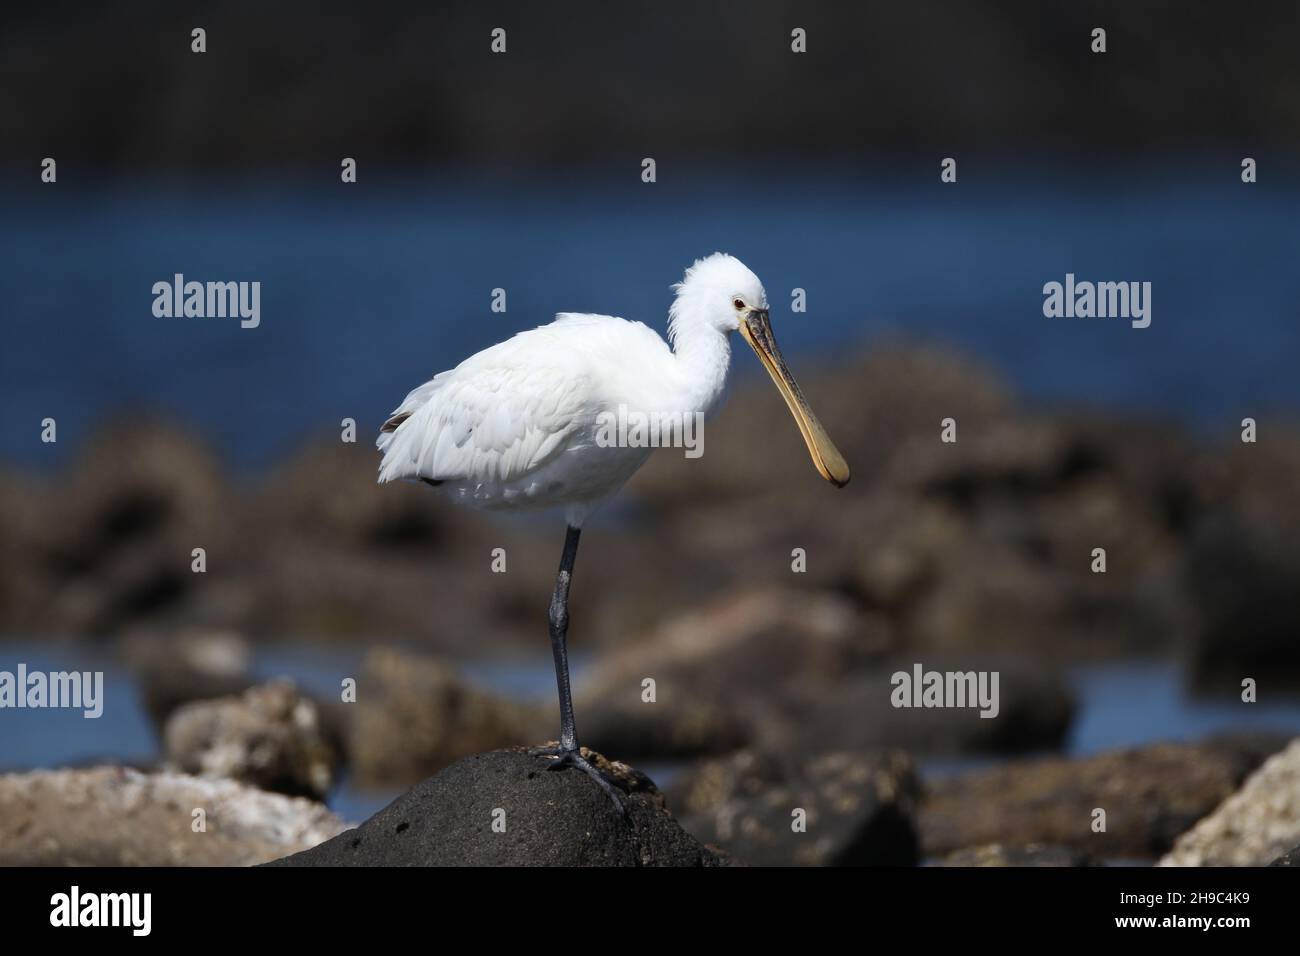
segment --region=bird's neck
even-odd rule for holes
[[[711,326],[692,326],[680,325],[674,330],[673,351],[683,382],[682,394],[686,399],[685,410],[707,414],[714,409],[723,396],[730,362],[730,342],[727,334]]]

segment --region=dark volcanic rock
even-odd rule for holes
[[[904,754],[829,753],[792,767],[778,757],[746,751],[721,760],[704,763],[672,789],[674,802],[683,812],[683,826],[703,840],[721,846],[741,862],[754,865],[867,865],[904,866],[918,863],[918,842],[913,821],[918,789],[911,762]],[[801,809],[807,826],[801,831],[795,829],[796,814]]]
[[[364,823],[312,849],[274,862],[286,866],[471,866],[510,865],[601,866],[716,866],[726,861],[685,832],[666,809],[662,796],[642,773],[583,749],[590,758],[609,771],[627,791],[628,817],[621,815],[606,795],[584,772],[572,768],[549,772],[549,758],[531,756],[519,748],[469,756],[413,788]]]

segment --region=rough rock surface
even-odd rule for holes
[[[1052,758],[1033,759],[931,782],[919,812],[922,841],[926,857],[942,857],[958,849],[995,843],[1015,844],[1046,843],[1075,849],[1097,859],[1148,859],[1168,851],[1176,838],[1227,798],[1267,755],[1258,741],[1223,738],[1192,744],[1160,744],[1103,753],[1082,759]],[[1098,808],[1106,811],[1106,832],[1093,832],[1093,811]]]
[[[253,865],[315,845],[345,830],[345,824],[322,805],[305,799],[271,794],[237,782],[211,780],[171,773],[148,774],[117,767],[101,767],[79,770],[38,771],[0,776],[0,866],[150,866]],[[205,830],[195,833],[195,809],[204,810]]]
[[[437,866],[544,865],[571,866],[721,866],[726,860],[687,834],[666,809],[663,798],[648,778],[623,764],[610,761],[584,748],[584,754],[611,773],[627,791],[628,817],[624,817],[594,781],[575,767],[550,772],[548,758],[528,755],[524,749],[494,751],[467,757],[411,789],[364,823],[312,849],[275,862],[279,866]]]
[[[1161,866],[1264,866],[1292,850],[1300,841],[1300,738],[1281,752],[1272,756],[1212,813],[1178,838],[1172,850],[1159,861]]]
[[[364,663],[347,736],[350,767],[360,783],[373,787],[410,786],[465,756],[534,739],[557,721],[553,709],[547,708],[544,718],[539,709],[470,686],[453,669],[435,658],[382,647],[370,653]]]
[[[777,757],[746,751],[725,759],[706,762],[670,789],[671,798],[682,814],[683,827],[703,840],[719,846],[747,865],[914,865],[918,860],[918,842],[914,823],[917,783],[910,760],[903,754],[829,753],[792,766]],[[796,811],[803,810],[804,829],[795,829]]]
[[[271,791],[323,799],[331,789],[340,765],[341,752],[324,724],[318,704],[300,693],[291,681],[283,680],[251,688],[239,697],[191,703],[179,708],[168,721],[164,736],[166,760],[180,771],[205,777],[234,779]]]

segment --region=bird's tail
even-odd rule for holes
[[[415,447],[417,435],[410,429],[402,429],[403,424],[428,403],[439,384],[436,378],[412,390],[384,423],[376,440],[376,446],[383,456],[380,463],[378,480],[382,482],[419,477],[416,468],[417,451]]]

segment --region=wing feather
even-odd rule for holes
[[[511,481],[534,471],[561,451],[567,440],[588,417],[589,379],[562,360],[548,361],[534,351],[522,362],[517,348],[513,359],[509,354],[490,355],[498,346],[490,349],[413,391],[389,419],[396,422],[391,432],[381,433],[377,445],[384,453],[379,476],[380,482],[406,478],[445,480]]]
[[[669,352],[664,340],[643,324],[601,315],[561,313],[552,324],[522,332],[475,355],[411,391],[386,422],[376,444],[383,453],[379,481],[399,479],[509,481],[526,476],[563,452],[576,435],[589,425],[609,397],[600,393],[601,383],[612,375],[625,381],[653,354]]]

